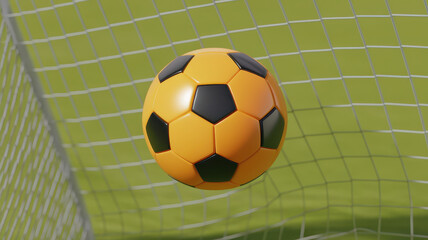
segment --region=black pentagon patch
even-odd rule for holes
[[[159,80],[161,83],[167,79],[179,73],[183,72],[187,65],[193,57],[193,55],[183,55],[185,56],[180,56],[175,59],[164,68],[158,75]]]
[[[146,130],[148,139],[153,149],[156,153],[168,150],[170,149],[168,123],[167,123],[160,118],[157,114],[153,113],[152,113],[146,125]]]
[[[283,133],[285,123],[284,119],[280,113],[276,108],[273,108],[264,118],[260,120],[261,136],[261,146],[267,148],[276,149],[278,146],[281,140]]]
[[[201,177],[204,181],[209,182],[222,182],[229,181],[233,176],[238,165],[237,163],[229,160],[217,154],[214,154],[209,157],[201,161],[196,163],[195,166]]]
[[[263,78],[265,78],[267,74],[267,70],[259,63],[254,59],[247,55],[243,53],[236,52],[234,53],[228,53],[228,54],[238,66],[240,69],[248,71],[253,73]]]
[[[218,122],[236,110],[236,107],[232,95],[228,86],[220,84],[218,85],[201,85],[197,87],[193,103],[192,110],[193,112],[212,123],[216,123]]]

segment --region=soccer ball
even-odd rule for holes
[[[168,64],[154,79],[147,93],[144,105],[142,121],[145,138],[149,149],[159,165],[169,176],[184,184],[201,189],[225,189],[237,187],[253,180],[264,173],[274,162],[282,146],[286,132],[287,120],[286,105],[279,86],[273,76],[257,61],[245,54],[230,49],[208,48],[193,51],[178,57]]]

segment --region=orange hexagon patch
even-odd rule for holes
[[[195,163],[205,158],[214,153],[214,134],[213,125],[192,112],[191,112],[171,122],[169,128],[171,149],[180,156],[191,163]]]
[[[229,85],[237,107],[237,109],[253,116],[258,119],[260,119],[264,116],[273,108],[274,104],[273,96],[268,84],[265,79],[259,76],[249,72],[245,71],[241,71],[227,84]]]
[[[190,77],[199,84],[226,84],[239,70],[238,66],[234,62],[226,53],[202,53],[194,56],[183,72]]]
[[[265,148],[260,148],[258,152],[245,161],[239,164],[234,176],[231,181],[237,184],[241,185],[246,183],[256,178],[266,171],[273,163],[278,155],[279,151]]]
[[[260,148],[261,140],[260,128],[258,120],[244,113],[237,111],[217,124],[215,126],[215,138],[216,152],[230,160],[238,163],[244,161],[253,154]]]
[[[188,185],[195,186],[202,183],[203,181],[196,170],[193,164],[186,161],[171,150],[156,154],[156,160],[160,167],[166,172],[173,178]]]
[[[157,114],[163,119],[169,123],[173,120],[187,112],[190,111],[196,86],[194,82],[183,74],[179,74],[170,78],[159,85],[158,90],[155,97],[154,105],[154,109]]]

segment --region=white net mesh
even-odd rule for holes
[[[20,50],[13,44],[16,44],[14,34],[11,30],[13,23],[2,17],[0,27],[0,81],[1,85],[0,96],[0,107],[1,111],[0,128],[0,239],[91,239],[92,231],[78,192],[76,192],[75,183],[70,174],[71,170],[66,158],[62,154],[55,131],[48,119],[46,110],[37,85],[28,74]]]
[[[160,239],[320,239],[334,237],[354,239],[415,239],[428,238],[428,199],[426,195],[428,188],[428,142],[427,129],[428,103],[428,32],[428,6],[425,0],[376,0],[342,1],[334,0],[264,1],[248,0],[198,1],[192,0],[174,1],[108,0],[44,1],[12,0],[12,12],[5,17],[15,20],[23,37],[19,44],[27,49],[51,110],[88,210],[95,236],[101,239],[135,238]],[[222,47],[236,49],[258,59],[275,75],[284,90],[289,112],[289,127],[282,154],[267,173],[252,183],[230,191],[205,191],[189,188],[169,178],[156,164],[145,145],[141,127],[141,114],[144,96],[155,74],[177,56],[200,47]],[[33,137],[39,144],[50,137],[39,133]],[[3,110],[9,106],[1,101]],[[12,171],[19,175],[20,167]],[[5,204],[1,211],[11,208]],[[18,147],[25,146],[17,139]],[[26,128],[34,125],[23,123]]]

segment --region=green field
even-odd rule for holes
[[[12,1],[12,8],[44,91],[78,181],[97,239],[271,239],[295,239],[300,237],[350,239],[428,239],[428,142],[426,130],[428,126],[428,4],[422,0],[315,0],[218,1],[198,0],[169,1],[163,0],[82,0],[72,4],[63,0]],[[154,76],[169,62],[177,56],[202,47],[232,48],[256,58],[274,74],[282,85],[289,113],[287,138],[282,152],[273,166],[267,173],[252,183],[230,191],[201,191],[175,182],[158,167],[147,149],[141,127],[141,113],[145,95]]]

